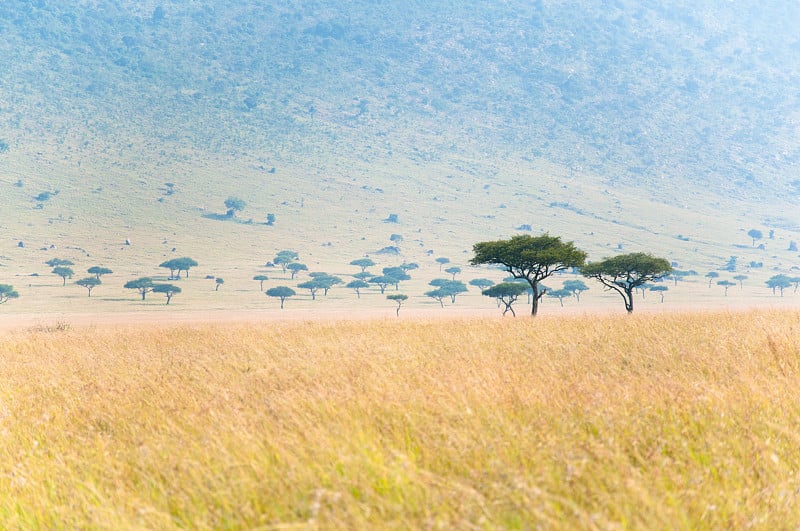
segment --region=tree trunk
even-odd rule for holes
[[[532,297],[532,307],[531,314],[534,318],[537,315],[540,296],[539,295],[539,288],[538,283],[535,282],[530,284],[533,292]]]
[[[627,313],[629,314],[633,313],[634,306],[633,301],[634,298],[632,289],[625,289],[625,305]]]

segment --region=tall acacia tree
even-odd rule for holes
[[[470,261],[471,265],[490,264],[499,264],[516,279],[523,279],[529,284],[532,291],[532,301],[531,316],[537,315],[539,303],[546,290],[540,290],[540,282],[557,272],[581,266],[585,263],[586,253],[575,247],[574,242],[563,242],[560,237],[551,236],[546,233],[539,236],[516,235],[507,240],[502,240],[476,243],[473,247],[474,256]]]
[[[630,253],[608,258],[582,266],[581,273],[588,278],[594,278],[603,284],[607,289],[615,291],[621,295],[624,301],[627,312],[632,313],[634,308],[633,301],[633,294],[634,290],[648,282],[660,280],[673,271],[669,261],[662,258],[658,258],[646,253]]]
[[[15,299],[19,297],[18,291],[15,291],[12,285],[4,284],[0,284],[0,304],[7,302],[11,299]]]

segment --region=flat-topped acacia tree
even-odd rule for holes
[[[157,284],[152,287],[151,291],[154,293],[161,293],[165,294],[166,298],[166,305],[169,305],[172,297],[177,294],[181,292],[181,288],[170,284]]]
[[[260,291],[263,291],[263,282],[269,280],[269,278],[265,275],[257,275],[253,277],[253,280],[259,281],[260,283]]]
[[[400,317],[399,316],[399,312],[402,305],[408,298],[408,296],[404,294],[391,294],[387,296],[388,300],[394,301],[397,305],[396,312],[396,316]]]
[[[19,296],[18,292],[14,290],[13,285],[4,284],[0,284],[0,305],[9,301],[9,300],[18,298]]]
[[[504,305],[503,316],[510,310],[514,318],[516,315],[512,307],[513,303],[530,288],[527,284],[516,282],[504,282],[492,286],[482,291],[483,296],[494,298]]]
[[[540,300],[546,290],[540,290],[540,282],[557,272],[581,266],[585,263],[586,253],[575,247],[574,242],[562,242],[561,238],[544,233],[540,236],[516,235],[507,240],[480,242],[473,245],[474,256],[470,261],[471,265],[494,264],[502,266],[512,277],[526,280],[532,291],[532,302],[531,315],[536,317]]]
[[[284,286],[278,286],[269,289],[265,292],[267,296],[271,297],[280,298],[281,308],[282,310],[284,307],[284,301],[290,297],[294,296],[296,294],[294,290],[288,287]]]
[[[94,275],[99,282],[101,276],[113,273],[111,269],[99,266],[94,266],[87,269],[87,273]]]
[[[374,261],[369,258],[359,258],[361,259],[356,259],[350,262],[350,264],[361,268],[362,273],[369,267],[376,265]]]
[[[154,286],[152,279],[148,277],[145,277],[129,281],[124,284],[124,289],[133,289],[138,291],[141,296],[141,300],[144,301],[147,293],[152,291]]]
[[[62,285],[65,287],[67,278],[71,278],[75,274],[71,268],[64,266],[56,266],[52,271],[52,273],[62,277],[63,283]]]
[[[624,301],[626,310],[629,314],[633,312],[633,291],[648,282],[660,280],[673,271],[670,262],[663,258],[658,258],[646,253],[639,252],[620,255],[585,265],[581,269],[581,273],[588,278],[594,278],[600,282],[609,290],[615,291],[621,295]]]
[[[88,290],[88,297],[92,297],[91,296],[92,289],[103,282],[96,277],[86,277],[75,282],[75,284],[84,287]]]

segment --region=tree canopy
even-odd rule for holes
[[[0,284],[0,305],[9,301],[9,300],[18,298],[19,296],[18,292],[14,290],[13,285],[4,284]]]
[[[269,280],[267,276],[265,275],[255,275],[252,279],[260,282],[260,291],[263,291],[263,282]]]
[[[166,298],[166,304],[169,305],[172,297],[176,294],[181,293],[181,288],[170,284],[154,284],[151,291],[154,293],[161,293],[165,294]]]
[[[791,278],[784,274],[779,274],[771,277],[765,282],[767,286],[771,289],[773,294],[776,294],[776,289],[780,291],[780,295],[782,298],[784,289],[788,288],[793,284]]]
[[[284,301],[289,298],[295,295],[296,293],[294,290],[286,286],[279,286],[268,289],[265,294],[270,297],[279,298],[281,303],[281,309],[285,308],[284,307]]]
[[[124,284],[124,289],[130,289],[137,290],[141,296],[141,300],[146,300],[146,294],[152,291],[154,284],[152,279],[148,277],[141,278],[129,281]]]
[[[87,273],[94,275],[98,281],[101,276],[113,273],[111,269],[99,266],[94,266],[87,269]]]
[[[236,212],[243,210],[246,206],[246,202],[240,198],[234,197],[230,197],[225,200],[224,204],[227,210],[226,215],[229,217],[234,217]]]
[[[369,258],[359,258],[361,259],[356,259],[350,262],[350,264],[355,266],[360,267],[362,272],[366,270],[367,268],[375,265],[375,262]]]
[[[634,308],[633,301],[633,291],[648,282],[659,280],[672,271],[671,265],[666,259],[658,258],[646,253],[639,252],[620,255],[582,266],[581,272],[585,277],[596,279],[608,289],[613,290],[620,294],[624,301],[627,312],[632,313]]]
[[[52,271],[52,273],[62,277],[63,283],[62,285],[66,286],[66,279],[71,278],[75,274],[71,268],[64,266],[56,266]]]
[[[88,296],[91,297],[91,293],[93,288],[102,283],[97,277],[87,277],[76,281],[75,284],[84,287],[88,290]]]
[[[504,282],[492,286],[482,291],[483,296],[494,298],[504,305],[503,316],[510,310],[513,316],[517,316],[512,306],[515,301],[530,288],[526,283],[514,282]]]
[[[403,302],[407,300],[408,296],[404,294],[391,294],[387,296],[387,300],[391,300],[397,303],[396,314],[399,317],[399,312]]]
[[[470,261],[471,265],[490,264],[500,265],[515,278],[525,279],[533,291],[531,313],[534,317],[538,311],[539,302],[545,291],[540,291],[540,282],[557,272],[584,265],[587,253],[575,247],[574,242],[564,242],[558,237],[543,234],[539,236],[523,235],[516,235],[507,240],[480,242],[473,245],[474,256]]]
[[[170,278],[175,278],[179,277],[181,271],[185,271],[188,278],[189,273],[189,269],[198,265],[198,262],[188,257],[181,257],[168,260],[160,264],[159,267],[170,269]],[[175,273],[177,270],[177,276]]]

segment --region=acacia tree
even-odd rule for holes
[[[296,294],[294,290],[288,287],[284,286],[278,286],[269,289],[265,292],[267,296],[272,297],[279,298],[281,303],[281,309],[285,308],[284,307],[284,301],[289,298]]]
[[[568,280],[563,283],[563,289],[568,291],[575,296],[578,302],[580,302],[580,293],[589,289],[583,281],[575,279],[576,280]]]
[[[469,285],[477,287],[482,290],[483,290],[492,286],[496,284],[494,281],[484,278],[476,278],[478,279],[473,279],[469,281]]]
[[[169,305],[172,297],[176,294],[181,293],[181,288],[170,284],[157,284],[153,286],[151,291],[154,293],[161,293],[165,294],[166,298],[166,304]]]
[[[463,282],[447,279],[434,279],[428,284],[437,288],[435,291],[442,293],[451,299],[451,303],[455,304],[455,300],[458,294],[469,291]]]
[[[710,288],[714,279],[719,277],[719,273],[712,271],[707,273],[706,273],[705,277],[709,279],[708,287]]]
[[[297,262],[293,262],[286,265],[286,269],[291,272],[291,279],[294,279],[297,273],[301,271],[307,271],[308,267],[304,264]]]
[[[452,280],[455,280],[455,276],[458,274],[462,271],[460,267],[455,266],[444,269],[446,270],[444,271],[452,275]]]
[[[132,289],[136,290],[140,293],[142,302],[146,299],[146,294],[152,291],[154,284],[151,278],[147,277],[143,277],[135,280],[128,281],[124,286],[125,289]]]
[[[668,260],[662,258],[658,258],[646,253],[631,253],[608,258],[582,266],[581,272],[585,277],[596,279],[609,290],[614,290],[622,296],[628,313],[632,313],[634,308],[633,301],[633,293],[636,288],[648,282],[659,280],[671,272],[672,268]]]
[[[530,288],[527,284],[516,282],[502,282],[482,291],[482,295],[494,298],[504,305],[503,317],[509,310],[515,318],[516,314],[512,306],[517,299]]]
[[[368,282],[372,284],[376,284],[379,287],[381,294],[384,294],[386,287],[390,285],[396,285],[399,281],[393,277],[385,275],[379,276],[370,278]]]
[[[728,280],[722,280],[717,282],[717,285],[722,286],[724,289],[724,295],[727,296],[728,290],[730,287],[735,285],[735,283]]]
[[[64,259],[57,258],[53,258],[45,262],[45,264],[51,267],[64,266],[71,266],[75,264],[72,261]]]
[[[259,281],[260,283],[260,291],[263,291],[263,285],[264,281],[269,280],[267,276],[265,275],[257,275],[253,277],[253,280]]]
[[[181,271],[185,271],[188,278],[189,274],[189,270],[193,267],[198,265],[198,262],[188,257],[184,257],[178,258],[171,259],[160,264],[159,267],[170,269],[170,279],[179,278]]]
[[[285,274],[288,265],[296,260],[298,260],[299,256],[297,252],[289,250],[283,250],[278,253],[273,260],[273,264],[280,266],[285,278]]]
[[[763,232],[757,229],[750,229],[747,234],[752,240],[752,246],[755,247],[756,241],[762,239],[763,237]]]
[[[75,282],[75,284],[84,287],[88,290],[88,297],[91,297],[91,293],[93,288],[102,283],[97,277],[86,277]]]
[[[563,307],[563,299],[569,297],[573,296],[572,291],[563,288],[558,290],[550,290],[546,293],[549,297],[558,298],[560,303],[560,306]]]
[[[369,267],[376,265],[374,261],[369,258],[360,258],[350,262],[350,265],[360,267],[362,272],[363,272]]]
[[[226,215],[227,217],[231,218],[235,216],[236,212],[243,210],[247,204],[244,200],[234,197],[230,197],[225,200],[224,204],[227,210]]]
[[[660,294],[660,302],[663,303],[664,301],[664,293],[669,290],[668,286],[664,285],[654,285],[649,287],[650,291],[652,291],[656,292]]]
[[[516,235],[507,240],[474,243],[473,250],[475,255],[470,261],[471,265],[488,264],[499,264],[515,278],[524,279],[529,285],[532,291],[532,301],[531,316],[537,315],[540,300],[546,290],[540,290],[540,282],[557,272],[584,265],[587,253],[575,247],[574,242],[562,242],[560,238],[545,234],[538,236]]]
[[[18,292],[14,290],[13,285],[4,284],[0,284],[0,305],[9,301],[9,300],[18,298],[19,296]]]
[[[410,280],[411,276],[407,274],[406,270],[404,268],[397,266],[399,267],[387,267],[382,269],[383,276],[388,277],[395,279],[395,289],[399,289],[399,284],[401,281]]]
[[[442,266],[450,262],[449,258],[443,257],[439,257],[434,260],[439,264],[439,269],[440,273],[442,269]]]
[[[746,275],[740,274],[740,275],[733,276],[734,280],[738,281],[740,288],[740,290],[743,289],[743,281],[748,279],[749,277]]]
[[[443,300],[450,295],[441,288],[437,288],[437,289],[426,292],[425,293],[426,296],[434,299],[439,302],[441,307],[444,308]]]
[[[408,296],[404,294],[391,294],[387,296],[387,300],[391,300],[397,303],[396,314],[399,318],[399,312],[403,302],[407,300]]]
[[[71,278],[75,274],[71,268],[64,266],[59,266],[52,269],[52,273],[62,277],[63,283],[62,285],[65,286],[67,278]]]
[[[357,279],[348,283],[345,287],[353,289],[356,293],[358,298],[360,299],[360,289],[368,288],[370,284],[363,280]]]
[[[215,291],[218,291],[222,284],[223,285],[224,283],[224,279],[219,277],[218,276],[215,280]]]
[[[780,296],[783,297],[783,291],[792,285],[791,279],[786,275],[782,274],[778,274],[771,277],[765,282],[767,286],[772,289],[773,296],[776,292],[777,288],[780,292]]]
[[[114,272],[107,268],[99,266],[95,266],[88,268],[87,273],[95,275],[96,279],[99,280],[102,275],[110,274]]]

